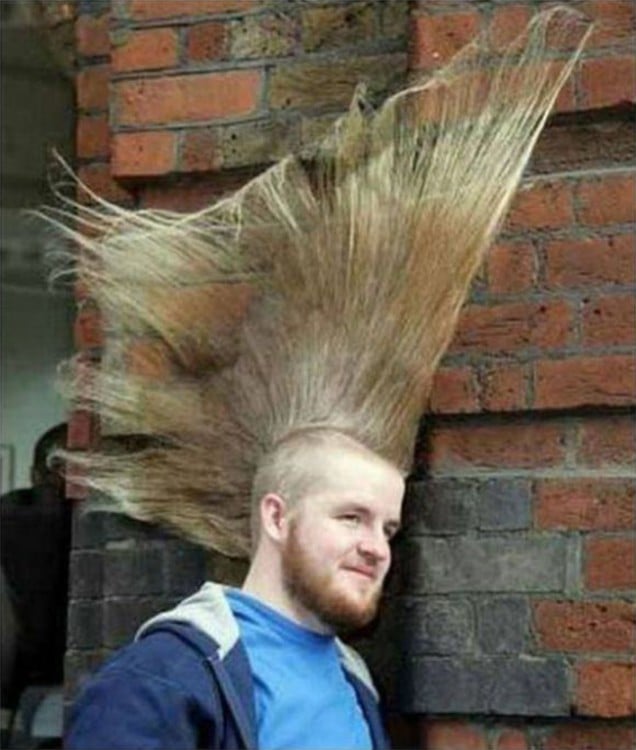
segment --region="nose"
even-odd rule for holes
[[[358,545],[358,549],[361,555],[368,559],[373,559],[374,562],[384,562],[390,560],[391,554],[391,549],[384,530],[380,529],[369,529],[360,540]]]

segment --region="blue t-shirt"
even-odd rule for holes
[[[299,625],[255,598],[235,589],[227,591],[228,602],[237,620],[242,639],[248,655],[254,678],[259,747],[263,750],[371,750],[373,746],[367,722],[358,703],[355,691],[344,674],[334,636],[320,634]]]

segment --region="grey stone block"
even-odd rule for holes
[[[506,715],[533,716],[565,716],[569,714],[568,678],[568,668],[564,659],[552,658],[538,658],[523,655],[516,659],[494,660],[493,665],[492,683],[493,687],[490,709],[492,713]]]
[[[199,547],[185,543],[175,542],[167,544],[164,550],[165,562],[165,581],[164,589],[166,594],[181,596],[185,596],[197,590],[205,580],[205,571],[206,563],[204,551]]]
[[[478,494],[478,525],[481,530],[520,530],[529,528],[531,521],[531,491],[529,482],[522,480],[502,480],[498,479],[485,482],[480,484]]]
[[[137,594],[143,596],[163,593],[164,584],[163,567],[163,556],[160,548],[146,546],[134,547],[111,547],[106,551],[104,561],[104,591],[106,596],[115,595],[130,595]]]
[[[80,601],[71,601],[68,611],[67,628],[67,643],[69,649],[97,649],[101,647],[103,630],[103,606],[101,600]]]
[[[427,537],[410,540],[404,546],[401,563],[402,583],[410,593],[483,592],[546,592],[563,590],[566,570],[566,551],[564,539],[557,534],[510,536],[493,536],[473,538],[449,538],[443,539]]]
[[[95,550],[72,550],[70,561],[70,580],[72,588],[72,597],[82,599],[102,597],[103,589],[103,552]]]
[[[104,604],[104,646],[108,648],[117,648],[131,641],[142,624],[157,614],[171,608],[173,603],[163,598],[134,598],[126,597],[107,600]]]
[[[470,603],[460,599],[429,598],[420,601],[402,600],[396,603],[397,633],[406,653],[414,656],[427,654],[444,655],[458,654],[470,652],[473,647],[473,629]]]
[[[475,505],[476,495],[474,482],[453,480],[428,480],[411,483],[404,503],[403,522],[406,533],[410,535],[431,533],[440,534],[458,534],[466,531],[475,525]]]
[[[489,704],[489,689],[483,682],[483,667],[479,662],[466,660],[435,657],[427,657],[414,659],[401,666],[402,677],[397,686],[396,705],[400,711],[430,713],[487,713]]]
[[[495,654],[513,653],[517,654],[525,650],[529,646],[530,610],[528,602],[524,597],[489,597],[480,599],[477,603],[477,640],[480,648],[484,653]]]
[[[102,549],[104,540],[104,513],[98,512],[87,512],[83,510],[81,506],[76,506],[73,513],[72,536],[73,549]]]
[[[409,712],[447,714],[462,713],[527,716],[567,716],[569,712],[567,681],[567,665],[564,660],[555,658],[543,659],[524,657],[475,660],[428,657],[415,659],[402,667],[404,678],[399,684],[396,703],[400,711]]]

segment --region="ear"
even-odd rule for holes
[[[276,542],[284,541],[287,537],[289,517],[289,510],[285,501],[280,495],[273,493],[268,493],[261,499],[259,507],[262,533],[264,533]]]

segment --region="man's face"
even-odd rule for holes
[[[284,585],[294,605],[328,628],[359,628],[370,622],[376,613],[383,583],[391,561],[390,539],[398,529],[405,481],[397,470],[370,454],[340,449],[326,452],[321,458],[321,472],[325,478],[324,488],[303,497],[292,511],[288,533],[282,552]]]

